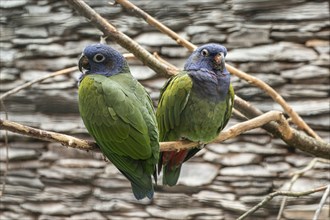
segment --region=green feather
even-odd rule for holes
[[[234,98],[234,91],[231,85],[229,89],[228,94],[225,100],[221,102],[213,102],[209,100],[200,98],[199,94],[192,89],[193,83],[191,79],[186,72],[181,72],[181,73],[169,79],[162,89],[160,99],[156,113],[159,129],[160,137],[160,141],[174,141],[183,137],[190,140],[205,143],[213,140],[226,125],[231,115]],[[181,163],[174,165],[165,164],[163,170],[163,183],[171,186],[176,184],[180,174]],[[198,152],[200,148],[189,149],[183,156],[182,162],[186,161]],[[167,153],[162,153],[160,154],[159,168],[160,170],[164,161],[163,155]]]
[[[79,86],[79,108],[81,116],[88,131],[94,138],[102,151],[106,156],[131,182],[133,193],[137,199],[141,199],[145,197],[152,198],[154,190],[151,177],[155,172],[159,154],[159,147],[157,125],[151,100],[144,88],[129,73],[119,74],[110,77],[106,77],[102,75],[90,74],[84,77]]]

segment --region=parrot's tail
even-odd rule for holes
[[[134,195],[137,200],[140,200],[146,197],[150,199],[152,199],[154,194],[154,188],[152,183],[151,176],[145,176],[142,178],[137,178],[136,176],[130,175],[127,173],[120,170],[123,175],[129,180],[130,180],[132,189]]]
[[[187,150],[183,150],[178,152],[176,151],[163,152],[161,156],[161,162],[164,167],[163,168],[163,185],[167,185],[172,186],[176,185],[177,182],[180,175],[181,167],[187,155],[188,151]]]
[[[136,184],[132,182],[131,181],[132,190],[134,195],[137,200],[140,200],[146,197],[150,199],[152,199],[154,194],[154,190],[153,187],[149,188],[143,188]]]

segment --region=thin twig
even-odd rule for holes
[[[6,149],[5,164],[5,169],[3,173],[2,191],[0,193],[0,197],[2,197],[5,191],[7,175],[9,166],[9,145],[8,136],[8,132],[7,129],[4,133],[4,144]],[[3,100],[0,100],[1,110],[2,108],[5,114],[5,119],[8,120],[8,113]]]
[[[76,71],[78,69],[75,65],[75,67],[71,67],[54,72],[41,77],[34,80],[28,82],[11,90],[8,91],[0,96],[0,100],[4,100],[7,97],[18,92],[23,89],[27,88],[33,85],[33,84],[41,82],[49,78],[55,77],[55,76],[68,74],[74,72],[72,71]]]
[[[99,149],[96,144],[95,142],[88,141],[77,138],[67,135],[58,133],[34,128],[27,126],[14,122],[8,120],[4,120],[0,119],[0,130],[7,130],[16,133],[29,136],[38,139],[53,142],[57,142],[62,144],[62,145],[70,147],[88,151],[88,150],[95,151],[99,151]]]
[[[264,91],[276,102],[281,106],[282,106],[283,110],[291,117],[293,123],[294,123],[301,129],[311,136],[319,140],[322,140],[305,122],[299,115],[298,113],[294,111],[290,105],[284,100],[284,98],[271,87],[266,83],[261,80],[242,71],[237,69],[234,67],[226,63],[226,67],[230,73],[231,73],[242,79],[243,79],[252,84],[258,87]]]
[[[319,140],[323,140],[302,120],[302,119],[290,106],[283,98],[280,94],[279,94],[267,84],[261,80],[246,73],[237,69],[229,64],[226,64],[226,68],[227,68],[229,72],[238,77],[243,79],[265,91],[274,101],[281,105],[285,112],[291,117],[293,122],[301,129],[311,136]],[[116,0],[116,2],[120,4],[128,10],[134,11],[137,15],[145,20],[145,21],[173,39],[179,44],[186,48],[190,51],[194,51],[197,47],[193,44],[181,37],[169,28],[161,23],[138,7],[133,4],[127,0]]]
[[[328,186],[323,186],[316,188],[306,191],[299,192],[283,191],[278,191],[268,194],[262,201],[239,217],[237,220],[242,220],[249,216],[262,207],[268,202],[274,198],[274,197],[282,195],[283,196],[297,197],[304,196],[327,189]]]
[[[322,197],[318,207],[313,218],[313,220],[318,220],[319,216],[321,212],[322,208],[324,205],[330,193],[330,183],[327,187],[327,188]]]
[[[317,162],[329,163],[330,161],[320,158],[313,158],[308,164],[307,166],[300,170],[296,171],[291,175],[293,175],[290,181],[287,191],[291,191],[292,188],[294,184],[297,180],[300,177],[308,171],[312,169],[313,169]],[[283,197],[277,218],[277,220],[280,220],[285,207],[287,201],[287,197]]]

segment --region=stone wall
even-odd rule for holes
[[[178,186],[169,188],[158,185],[154,200],[135,201],[131,192],[129,183],[112,164],[104,161],[101,154],[80,151],[66,148],[54,143],[47,143],[9,133],[9,162],[4,195],[0,199],[0,219],[215,219],[234,219],[260,201],[271,191],[287,188],[291,177],[291,173],[306,166],[312,157],[287,146],[280,140],[273,138],[261,129],[256,129],[222,144],[211,144],[184,166]],[[217,0],[159,1],[135,0],[136,4],[195,44],[214,42],[224,44],[229,50],[227,61],[238,68],[262,79],[278,91],[318,134],[329,142],[330,119],[329,114],[329,37],[330,29],[328,1],[289,0],[269,1]],[[79,55],[86,44],[98,42],[101,33],[70,8],[65,1],[45,0],[0,0],[0,60],[1,64],[0,93],[5,92],[23,83],[57,70],[76,65]],[[68,76],[59,76],[20,92],[8,98],[5,102],[10,119],[32,126],[64,133],[88,139],[88,135],[79,116],[77,105],[77,77],[80,73],[76,72]],[[109,6],[107,0],[88,0],[87,3],[112,22],[115,26],[152,52],[156,52],[181,69],[189,52],[120,6]],[[289,198],[283,219],[311,219],[323,192],[299,198]],[[260,90],[233,76],[232,81],[237,94],[265,111],[281,108]],[[157,105],[159,90],[166,80],[138,62],[132,61],[130,65],[133,73],[147,88]],[[328,164],[317,163],[316,167],[309,171],[294,184],[293,190],[302,191],[328,183],[330,179]],[[281,198],[275,198],[249,219],[274,219],[279,209]],[[4,131],[2,132],[0,154],[1,183],[4,179],[5,165]],[[320,219],[325,219],[329,208],[329,202],[323,210]],[[121,51],[126,52],[108,38],[107,42]],[[229,125],[237,123],[236,119],[231,119]],[[5,118],[2,110],[0,118]]]

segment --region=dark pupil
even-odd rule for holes
[[[104,58],[103,57],[102,55],[96,55],[95,59],[97,60],[95,61],[100,61]]]

